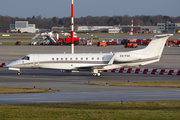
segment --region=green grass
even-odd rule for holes
[[[15,42],[0,42],[3,44],[1,46],[14,45],[15,45]],[[30,44],[30,42],[21,42],[21,45],[26,45]]]
[[[23,37],[21,38],[33,37],[37,34],[33,33],[0,33],[0,38],[12,38]],[[11,35],[9,36],[3,36],[1,35],[6,34]]]
[[[109,33],[101,33],[95,32],[93,33],[88,33],[90,34],[84,33],[77,33],[79,37],[80,36],[84,36],[91,37],[92,34],[94,38],[96,35],[97,37],[100,36],[126,36],[124,37],[129,36],[131,35],[128,35],[128,33],[119,33],[115,34]],[[24,34],[20,33],[10,33],[9,32],[10,36],[6,37],[8,36],[2,36],[3,33],[0,33],[0,38],[24,38],[28,39],[26,38],[31,38],[35,36],[37,34],[31,33],[24,33],[26,34],[22,33]],[[159,35],[154,33],[150,34],[139,34],[133,33],[135,34],[131,36],[136,36],[143,37],[143,36],[146,37],[153,37],[155,35]],[[175,36],[173,37],[180,37],[180,34],[176,33],[172,34]],[[8,34],[8,33],[4,33],[4,34]],[[40,37],[41,36],[37,37],[40,38]],[[163,34],[165,33],[160,33]]]
[[[0,36],[1,39],[5,38],[9,38],[16,39],[21,38],[22,40],[22,38],[26,39],[30,39],[34,37],[35,36]],[[39,36],[39,38],[40,38],[40,37]]]
[[[134,86],[149,87],[167,87],[180,88],[180,82],[125,82],[127,83],[123,82],[108,82],[108,85],[111,86]],[[107,85],[106,82],[99,82],[95,83],[86,83],[84,84],[95,85]]]
[[[4,87],[0,88],[0,94],[15,94],[30,93],[40,93],[49,92],[49,90],[47,89],[40,89],[26,88],[9,88]],[[50,90],[53,91],[58,91],[56,90]]]
[[[16,105],[0,105],[0,119],[3,120],[25,120],[23,119],[30,120],[55,120],[59,119],[66,120],[141,120],[139,119],[146,120],[179,120],[180,116],[180,101],[159,101],[155,102],[125,102],[122,106],[120,102],[106,103],[78,103],[56,104],[38,104]]]

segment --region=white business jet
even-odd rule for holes
[[[20,69],[32,69],[36,68],[45,69],[54,69],[58,70],[75,71],[88,71],[92,72],[94,76],[101,76],[101,72],[104,70],[108,70],[113,69],[124,67],[138,67],[144,65],[146,65],[152,63],[157,62],[160,60],[162,52],[164,48],[166,40],[171,36],[173,36],[173,34],[164,34],[162,35],[155,35],[153,39],[147,47],[143,49],[126,52],[103,53],[91,53],[87,54],[83,53],[73,54],[30,54],[23,57],[23,58],[6,65],[9,69],[10,70],[14,70],[18,71],[17,75],[21,75]]]

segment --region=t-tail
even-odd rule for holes
[[[146,48],[142,50],[144,53],[147,53],[154,56],[161,56],[163,50],[167,39],[171,36],[173,36],[173,34],[164,34],[162,35],[155,35],[153,39],[150,43]]]
[[[173,36],[173,34],[164,34],[160,35],[155,35],[151,42],[150,43],[146,48],[140,50],[134,51],[132,52],[136,53],[141,54],[141,59],[143,59],[148,61],[150,62],[145,62],[142,64],[140,65],[143,65],[159,61],[161,57],[163,50],[165,46],[166,40],[171,36]],[[151,60],[151,61],[148,60],[152,59]]]

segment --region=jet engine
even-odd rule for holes
[[[114,61],[121,62],[128,62],[137,60],[141,59],[141,55],[139,54],[124,52],[120,53],[115,53],[114,56],[115,54]]]

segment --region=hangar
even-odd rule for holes
[[[27,33],[25,32],[30,33],[34,33],[39,32],[39,29],[35,28],[35,24],[29,24],[29,22],[27,21],[15,21],[15,24],[10,24],[10,30],[14,30],[14,29],[21,32],[22,33]]]

